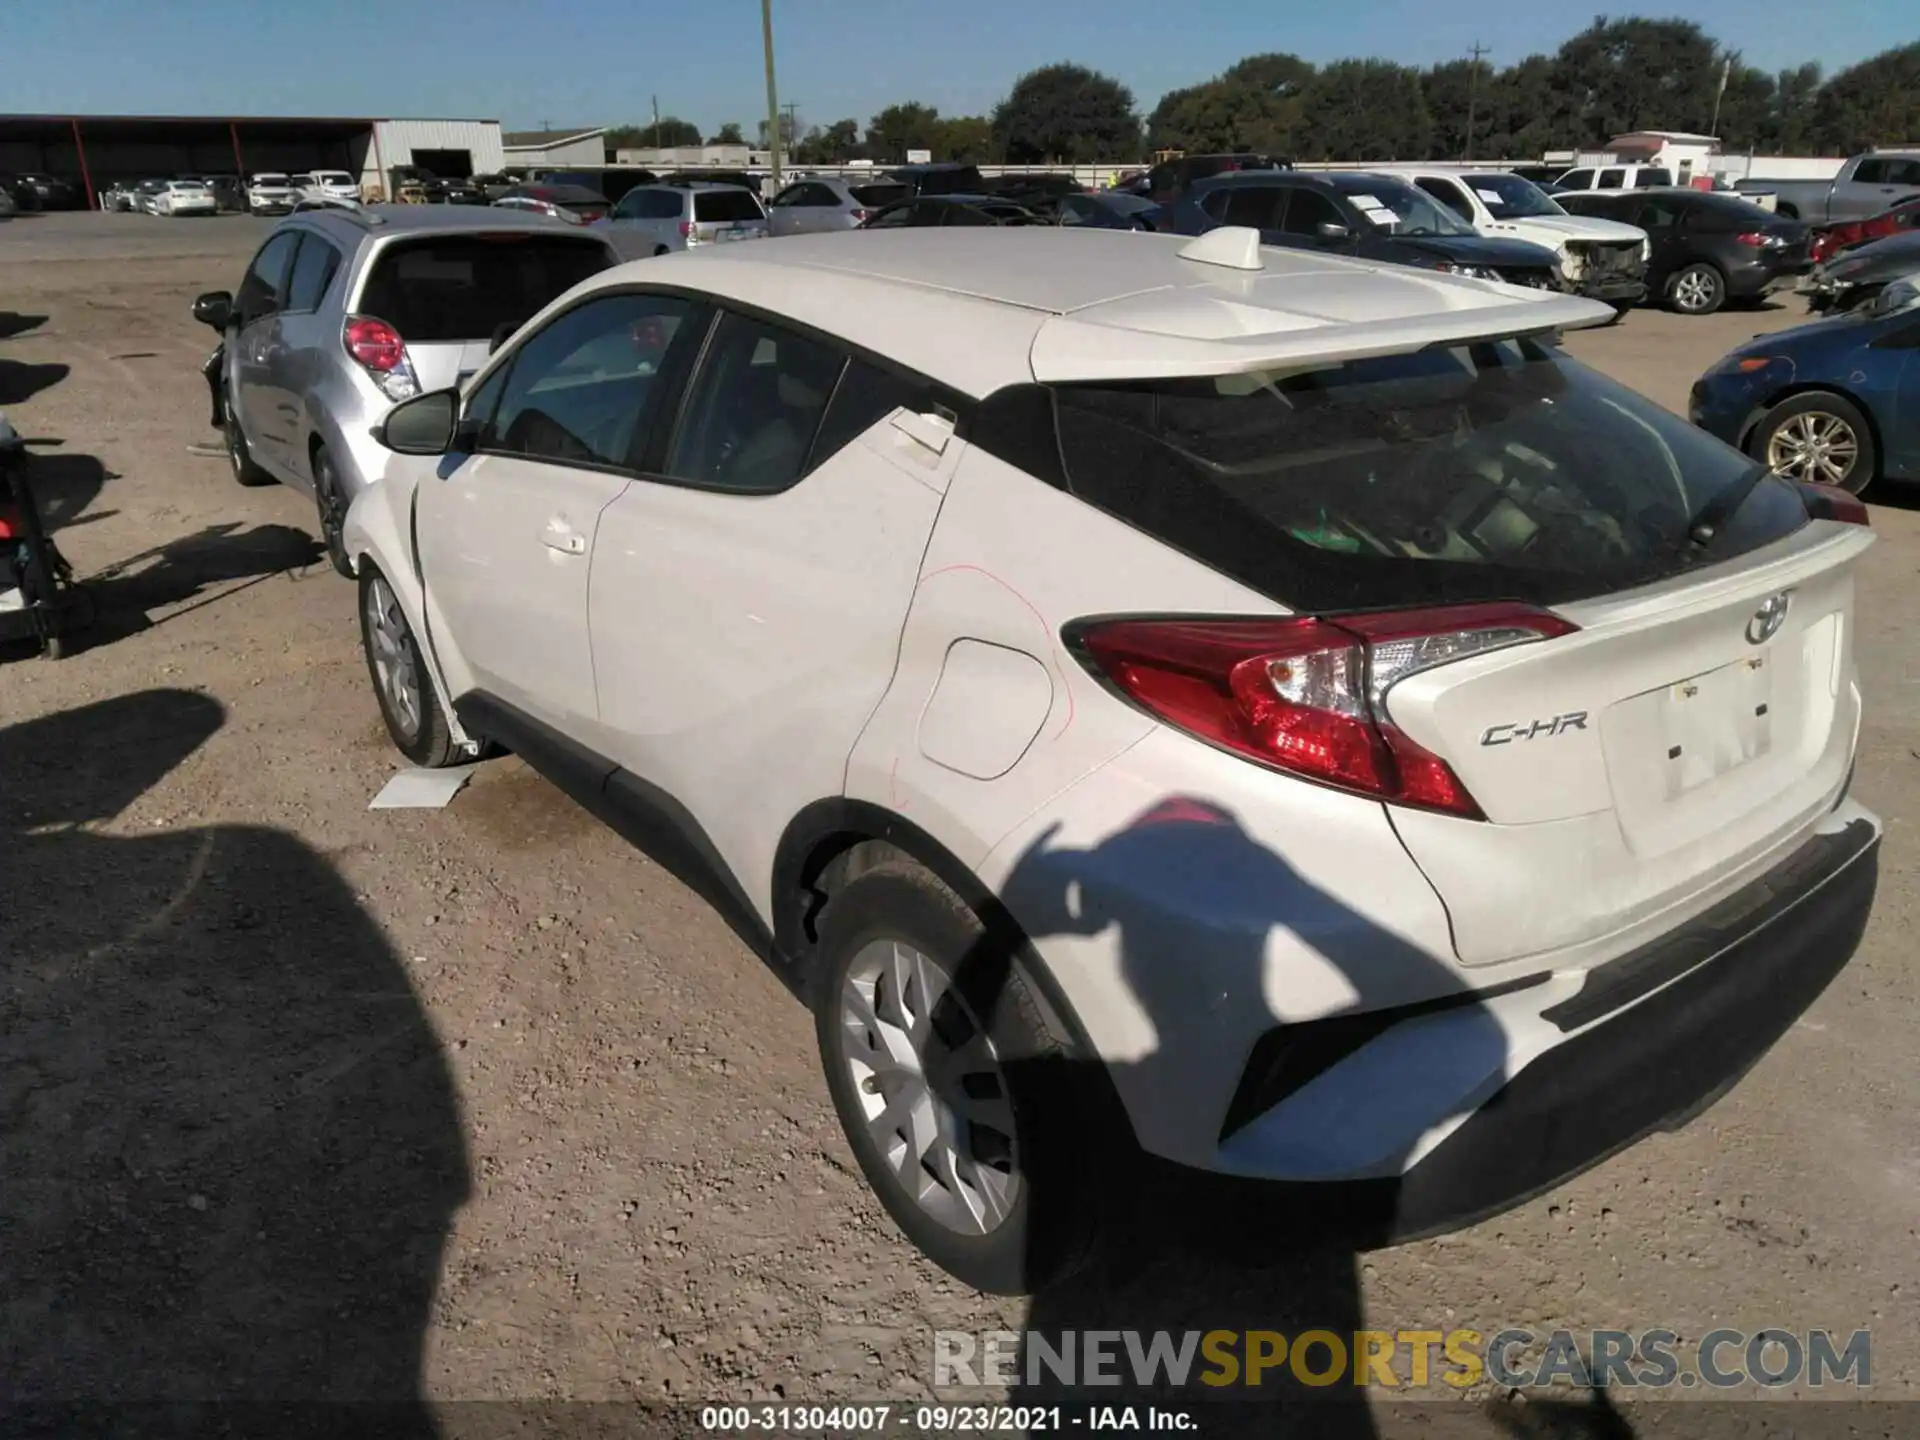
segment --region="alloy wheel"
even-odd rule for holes
[[[1859,440],[1851,424],[1838,415],[1816,410],[1798,413],[1785,420],[1766,442],[1766,460],[1771,471],[1795,480],[1844,485],[1859,459]]]
[[[409,737],[419,734],[422,717],[420,681],[408,624],[393,592],[383,577],[373,576],[364,591],[369,652],[381,694],[399,728]]]
[[[1716,289],[1711,275],[1703,271],[1695,270],[1681,275],[1675,285],[1675,301],[1682,309],[1691,312],[1703,309],[1711,303]]]
[[[839,1000],[845,1059],[868,1132],[886,1170],[917,1207],[946,1228],[965,1235],[987,1235],[1007,1219],[1017,1200],[1020,1182],[1013,1111],[1006,1081],[990,1038],[955,989],[945,968],[904,941],[876,940],[863,947],[849,964]]]

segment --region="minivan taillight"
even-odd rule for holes
[[[391,401],[407,400],[419,393],[419,386],[402,337],[389,323],[374,317],[351,315],[346,318],[343,329],[343,344],[348,353],[370,376]]]
[[[695,230],[695,226],[693,222],[686,220],[682,220],[678,226],[678,233],[683,237],[689,237],[693,235]]]
[[[1230,752],[1312,781],[1398,804],[1481,820],[1483,812],[1449,765],[1391,724],[1383,701],[1391,685],[1419,671],[1513,645],[1553,638],[1578,629],[1568,621],[1529,606],[1495,603],[1322,619],[1127,619],[1090,623],[1071,637],[1084,662],[1137,705],[1164,722]]]

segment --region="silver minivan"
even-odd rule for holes
[[[835,177],[808,177],[784,188],[769,205],[770,234],[781,236],[857,229],[883,207],[909,197],[912,192],[906,183],[881,179],[870,180]]]
[[[281,482],[312,494],[328,555],[340,573],[350,575],[340,529],[352,497],[381,474],[387,455],[371,437],[372,427],[393,404],[428,391],[465,384],[503,337],[579,282],[619,263],[606,235],[540,216],[489,207],[395,206],[301,209],[275,228],[251,261],[237,291],[204,293],[193,305],[193,315],[220,333],[223,341],[203,367],[212,402],[212,424],[223,432],[234,477],[244,486]]]
[[[758,197],[742,187],[721,184],[663,185],[638,186],[624,195],[603,223],[619,253],[627,259],[661,255],[703,244],[763,238],[768,234],[767,212]]]

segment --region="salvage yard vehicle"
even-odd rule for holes
[[[1920,199],[1915,199],[1865,219],[1814,226],[1810,244],[1810,257],[1817,265],[1845,251],[1885,238],[1920,228]]]
[[[1874,536],[1830,490],[1796,486],[1559,349],[1558,333],[1611,320],[1608,305],[1425,270],[1264,247],[1250,228],[1181,236],[946,228],[718,246],[604,272],[540,313],[471,379],[400,403],[377,426],[394,459],[347,517],[371,687],[394,744],[415,765],[447,765],[501,743],[700,889],[813,1006],[827,1086],[855,1157],[895,1222],[936,1263],[983,1290],[1028,1290],[1077,1262],[1147,1156],[1216,1174],[1307,1187],[1416,1234],[1515,1202],[1714,1097],[1773,1044],[1852,956],[1874,898],[1880,823],[1848,791],[1861,710],[1853,650],[1854,571]]]
[[[248,212],[258,215],[278,215],[290,212],[301,196],[291,183],[287,174],[279,172],[262,172],[250,176],[245,192]]]
[[[1873,300],[1891,283],[1920,273],[1920,233],[1909,231],[1895,234],[1846,251],[1814,267],[1798,287],[1807,297],[1810,310],[1816,313],[1838,313],[1853,310]]]
[[[316,170],[291,177],[291,184],[302,197],[320,200],[343,200],[357,202],[361,199],[361,186],[347,171],[333,170]]]
[[[1682,188],[1556,194],[1556,200],[1572,213],[1629,223],[1646,232],[1652,247],[1647,276],[1648,292],[1680,314],[1709,315],[1730,301],[1754,303],[1777,291],[1790,288],[1810,269],[1808,226],[1780,218],[1736,195]]]
[[[587,224],[604,219],[610,209],[608,199],[599,192],[582,186],[551,182],[514,186],[491,204],[497,207],[539,215],[572,224]]]
[[[138,210],[139,203],[136,186],[133,182],[115,181],[99,192],[99,202],[101,210],[106,213],[125,213]]]
[[[1258,228],[1266,244],[1419,267],[1545,289],[1560,287],[1554,252],[1523,239],[1485,237],[1400,177],[1373,173],[1242,170],[1195,182],[1170,214],[1170,229],[1194,236],[1223,225]]]
[[[1156,231],[1166,226],[1166,212],[1148,198],[1110,191],[1064,196],[1059,199],[1053,215],[1054,223],[1064,227],[1086,227],[1135,231]]]
[[[1636,227],[1598,217],[1571,214],[1533,183],[1507,172],[1387,165],[1379,172],[1396,175],[1428,194],[1481,235],[1519,238],[1554,251],[1562,289],[1612,304],[1620,313],[1640,302],[1646,295],[1645,271],[1652,251],[1647,235]]]
[[[769,233],[775,237],[855,229],[883,206],[907,197],[910,192],[904,184],[822,176],[809,178],[787,186],[766,204]]]
[[[1877,478],[1920,479],[1920,366],[1913,361],[1920,344],[1920,276],[1891,284],[1871,302],[1850,314],[1759,337],[1729,352],[1692,387],[1688,416],[1697,424],[1766,463],[1777,474],[1860,493]]]
[[[163,187],[152,192],[149,202],[150,212],[156,215],[173,217],[191,215],[211,216],[218,213],[219,205],[215,193],[204,181],[196,179],[178,179],[165,182]]]
[[[384,453],[368,437],[373,422],[395,401],[458,382],[482,364],[498,334],[521,323],[578,282],[617,262],[605,240],[530,214],[448,207],[355,207],[334,204],[298,212],[275,228],[251,261],[236,293],[212,292],[195,300],[193,315],[223,336],[204,372],[212,389],[214,425],[223,431],[233,475],[242,484],[285,483],[313,495],[322,539],[335,566],[347,573],[340,528],[351,498],[379,475]]]
[[[627,192],[607,215],[604,228],[624,258],[633,259],[667,254],[709,244],[765,238],[769,231],[768,214],[756,194],[735,185],[704,183],[680,185],[663,184],[639,186]]]
[[[861,230],[952,226],[1027,226],[1049,224],[1047,218],[1015,202],[992,195],[944,194],[924,196],[891,204],[874,213],[861,226]]]
[[[1862,219],[1920,198],[1920,147],[1876,149],[1848,159],[1831,180],[1743,180],[1735,182],[1736,191],[1765,190],[1776,196],[1776,210],[1781,216],[1816,223]]]

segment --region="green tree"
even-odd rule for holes
[[[1816,104],[1821,88],[1821,68],[1817,62],[1809,62],[1793,69],[1780,71],[1775,78],[1773,101],[1762,143],[1768,152],[1788,155],[1809,153],[1815,148]]]
[[[645,133],[642,127],[635,125],[624,125],[608,128],[603,137],[603,142],[609,153],[625,148],[638,148],[646,142],[642,139]]]
[[[1834,75],[1821,87],[1814,106],[1813,131],[1821,147],[1833,154],[1850,155],[1877,145],[1913,141],[1920,133],[1920,42],[1882,52]]]
[[[866,148],[870,159],[903,164],[909,149],[936,149],[941,139],[943,123],[934,107],[913,101],[887,106],[870,119],[866,135]]]
[[[795,146],[794,159],[799,164],[828,164],[863,158],[863,148],[860,143],[858,122],[852,119],[842,119],[825,128],[812,126]]]
[[[1304,96],[1305,120],[1302,158],[1349,160],[1356,162],[1424,159],[1429,153],[1432,130],[1416,70],[1383,59],[1342,60],[1320,70]]]
[[[1022,74],[991,117],[995,149],[1010,163],[1065,162],[1124,159],[1138,155],[1142,142],[1132,92],[1118,81],[1078,65],[1062,62]]]
[[[936,159],[977,163],[989,160],[993,155],[993,133],[990,121],[984,116],[964,116],[945,119],[939,123],[939,139],[933,147]]]
[[[1633,18],[1616,20],[1602,18],[1563,44],[1555,56],[1554,77],[1562,103],[1555,110],[1572,146],[1589,148],[1604,144],[1613,135],[1648,128],[1704,132],[1711,120],[1723,55],[1714,41],[1693,21]]]
[[[747,143],[740,122],[729,121],[723,124],[712,138],[711,143],[721,145],[743,145]]]
[[[1493,91],[1499,75],[1486,64],[1469,59],[1458,59],[1433,66],[1421,76],[1421,89],[1433,127],[1428,158],[1452,160],[1474,157],[1481,159],[1501,158],[1490,153],[1487,143],[1496,128]],[[1472,135],[1467,134],[1471,118]]]

